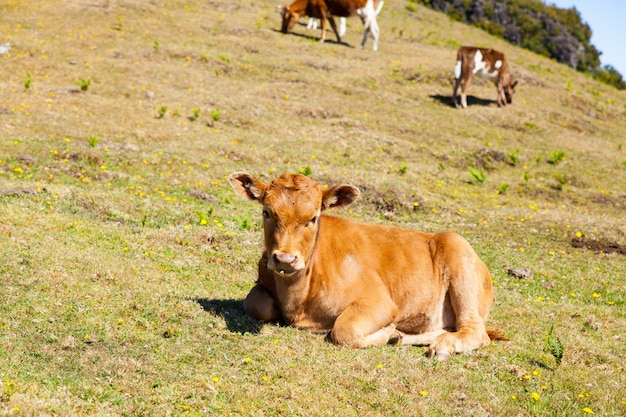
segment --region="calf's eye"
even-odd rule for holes
[[[309,221],[309,225],[312,226],[314,226],[315,225],[317,220],[317,216],[315,216]]]

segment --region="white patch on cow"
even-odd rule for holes
[[[348,254],[341,262],[340,268],[338,271],[339,275],[333,281],[331,285],[323,285],[319,292],[319,298],[320,300],[328,311],[332,311],[336,309],[338,304],[344,300],[338,300],[335,298],[337,293],[348,291],[359,279],[363,274],[363,269],[358,257],[353,254]]]
[[[347,255],[343,260],[341,266],[341,274],[342,278],[341,283],[347,286],[352,284],[358,277],[362,275],[362,267],[357,257],[353,255]]]
[[[487,68],[483,68],[477,75],[484,78],[497,78],[499,73],[498,71],[490,72],[489,71]]]
[[[455,79],[459,79],[461,77],[462,63],[460,60],[458,60],[454,68],[454,73]]]
[[[357,14],[366,22],[369,18],[370,20],[373,15],[375,18],[376,14],[373,5],[373,0],[368,0],[365,6],[357,10]]]
[[[373,50],[377,52],[378,46],[379,34],[380,30],[377,22],[376,17],[382,7],[382,0],[379,4],[378,9],[374,10],[374,0],[367,0],[365,6],[357,10],[357,14],[361,17],[364,29],[364,33],[361,45],[362,50],[367,40],[368,35],[371,34],[373,39]]]
[[[478,50],[475,55],[474,60],[474,64],[473,73],[480,77],[487,78],[496,78],[498,75],[498,71],[490,72],[486,62],[483,59],[482,53]],[[500,66],[502,65],[501,61],[497,61],[500,62]],[[496,68],[500,68],[497,65]]]
[[[475,56],[474,57],[474,66],[473,73],[475,74],[479,72],[484,71],[486,67],[486,63],[483,60],[483,56],[479,49],[478,51],[477,49]]]
[[[497,69],[498,69],[502,66],[502,62],[501,60],[497,60],[495,63],[494,67]]]

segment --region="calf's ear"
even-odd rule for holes
[[[343,207],[349,205],[359,197],[360,193],[359,189],[357,187],[350,185],[337,185],[339,186],[334,186],[324,191],[322,199],[322,210],[324,210],[333,207]]]
[[[518,81],[516,80],[512,82],[511,87],[513,89],[515,89],[516,85],[517,87]]]
[[[236,172],[231,174],[228,179],[234,191],[246,200],[253,200],[260,201],[267,186],[255,177],[249,174],[241,172]]]

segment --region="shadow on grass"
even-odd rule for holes
[[[199,304],[207,312],[215,316],[219,316],[224,318],[228,329],[232,332],[243,334],[245,333],[258,334],[263,326],[263,323],[252,318],[246,314],[243,308],[243,300],[225,299],[191,299]]]
[[[330,38],[331,35],[334,39],[335,34],[331,31],[327,33],[327,37],[324,43],[340,45],[350,48],[354,48],[354,47],[344,42],[338,42],[335,40]],[[319,36],[316,36],[298,33],[292,31],[283,35],[288,35],[295,36],[307,39],[307,40],[316,41],[319,43]],[[281,30],[277,29],[273,29],[273,32],[283,34]],[[318,29],[314,32],[319,34],[320,30]]]
[[[497,105],[497,101],[493,100],[479,98],[475,96],[469,95],[467,97],[467,103],[468,107],[474,105],[488,106],[493,104]],[[435,94],[430,96],[433,100],[438,101],[442,104],[446,105],[450,107],[454,108],[451,96],[447,96]],[[460,96],[459,101],[460,103]]]

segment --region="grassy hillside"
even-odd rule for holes
[[[626,96],[579,73],[419,6],[410,11],[403,2],[387,2],[380,16],[380,52],[358,49],[362,31],[358,19],[351,18],[344,44],[317,44],[318,34],[298,25],[292,35],[281,35],[275,1],[27,1],[17,0],[0,4],[0,44],[11,41],[11,51],[0,60],[0,414],[19,416],[60,415],[332,415],[463,416],[624,415],[626,411],[624,360],[625,314]],[[254,282],[261,245],[260,207],[233,197],[225,178],[235,170],[252,172],[267,180],[282,172],[306,172],[324,184],[351,182],[363,190],[361,201],[336,214],[427,231],[450,229],[465,235],[491,269],[498,296],[488,324],[512,338],[442,364],[426,358],[424,347],[390,347],[354,350],[332,346],[321,336],[274,325],[261,325],[244,315],[241,302]],[[505,50],[520,84],[512,106],[498,110],[494,85],[477,81],[471,86],[468,110],[450,107],[455,50],[464,43]],[[547,346],[550,333],[565,350],[560,364]],[[520,279],[506,273],[509,268],[529,268],[534,276]]]

